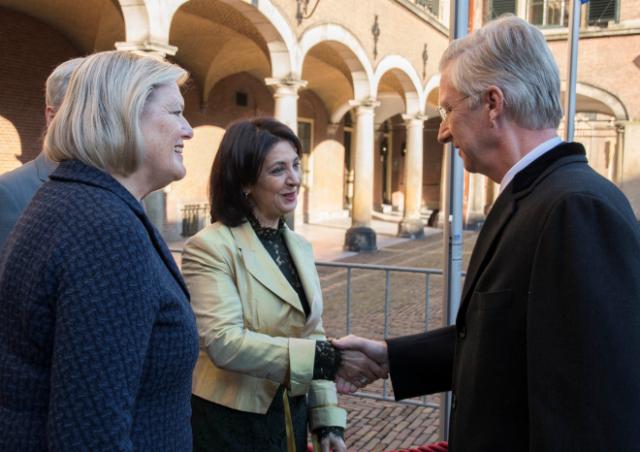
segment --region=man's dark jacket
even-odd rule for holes
[[[518,174],[496,201],[477,240],[468,269],[456,325],[431,332],[389,340],[390,373],[396,398],[453,390],[449,449],[453,452],[493,451],[609,451],[627,452],[640,449],[640,231],[628,201],[616,187],[589,167],[581,145],[567,142],[546,153]]]

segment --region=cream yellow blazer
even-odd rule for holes
[[[304,288],[312,312],[307,320],[298,296],[260,241],[249,223],[232,228],[216,223],[205,228],[187,242],[183,254],[182,271],[191,295],[191,304],[196,316],[200,340],[200,353],[193,375],[193,393],[202,398],[234,409],[255,413],[266,413],[280,384],[285,384],[293,396],[309,394],[310,427],[333,426],[346,427],[346,412],[337,406],[336,388],[333,382],[312,379],[316,340],[325,339],[322,323],[322,293],[310,244],[287,228],[285,232],[285,240]]]

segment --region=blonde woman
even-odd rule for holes
[[[183,116],[183,100],[178,86],[187,76],[183,68],[153,59],[115,51],[88,56],[74,72],[65,98],[46,135],[45,152],[60,165],[37,193],[15,227],[0,258],[0,440],[1,450],[186,451],[192,447],[189,401],[192,371],[197,355],[197,332],[185,285],[162,238],[145,215],[140,201],[149,193],[185,176],[182,155],[184,141],[193,137],[191,128]]]

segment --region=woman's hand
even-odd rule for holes
[[[382,341],[375,341],[351,335],[339,339],[335,339],[331,340],[332,345],[341,351],[341,364],[337,374],[336,382],[338,391],[342,393],[350,393],[354,392],[354,388],[358,389],[380,378],[388,378],[389,366],[387,347],[386,342]]]
[[[322,452],[332,452],[330,451],[339,452],[346,452],[346,446],[343,438],[333,433],[329,433],[320,440],[320,446]]]
[[[339,376],[337,376],[335,381],[337,392],[341,394],[351,394],[356,392],[359,388],[348,381],[344,379]]]

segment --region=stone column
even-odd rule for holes
[[[476,229],[477,225],[482,223],[485,217],[484,212],[486,203],[486,198],[485,181],[486,177],[478,173],[469,173],[469,181],[467,207],[465,214],[465,227],[471,229]]]
[[[496,199],[499,192],[499,185],[487,177],[485,180],[484,188],[485,196],[483,211],[485,218],[493,205]]]
[[[620,126],[618,137],[623,144],[618,149],[620,152],[618,159],[618,166],[620,170],[619,177],[619,186],[629,200],[632,207],[637,218],[640,218],[640,121],[619,121],[616,125]]]
[[[299,89],[306,87],[307,81],[290,78],[277,79],[275,78],[267,78],[265,81],[268,86],[274,86],[274,98],[275,102],[274,117],[288,126],[297,134],[297,107],[298,93]]]
[[[446,190],[447,184],[447,170],[449,163],[448,144],[444,145],[441,145],[442,149],[441,171],[440,176],[440,194],[439,211],[435,219],[434,224],[440,228],[444,228],[445,222],[449,220],[444,216],[445,211],[445,207],[447,204],[447,199],[448,199]]]
[[[297,109],[298,91],[306,86],[308,82],[290,77],[285,78],[269,78],[265,79],[266,86],[272,86],[274,89],[273,97],[275,102],[274,111],[274,117],[291,128],[294,133],[298,134],[298,118]],[[303,218],[303,201],[308,195],[307,191],[309,187],[301,186],[299,194],[296,212],[286,215],[286,221],[290,228],[294,230],[296,215],[299,219]]]
[[[125,26],[126,41],[115,43],[117,49],[163,58],[169,55],[175,55],[178,48],[169,44],[170,29],[175,13],[187,0],[119,0]]]
[[[624,146],[624,125],[616,122],[616,142],[612,157],[609,163],[609,177],[611,181],[618,185],[620,185],[622,181],[621,179],[622,173],[622,158]]]
[[[527,18],[527,2],[525,1],[517,1],[516,4],[516,15],[521,18],[526,20]]]
[[[351,251],[376,251],[376,234],[370,226],[373,204],[374,160],[374,108],[380,104],[375,99],[370,98],[363,101],[351,101],[350,105],[356,109],[355,144],[354,185],[354,195],[352,213],[352,227],[346,232],[344,249]]]
[[[402,115],[406,125],[406,151],[404,165],[404,215],[402,220],[399,225],[398,236],[416,239],[424,238],[424,224],[421,218],[420,211],[422,202],[423,186],[423,124],[427,117],[422,115]]]

